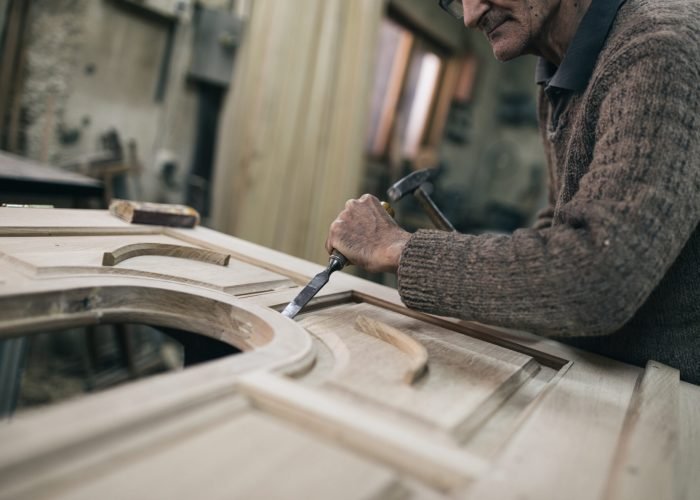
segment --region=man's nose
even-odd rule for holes
[[[468,28],[477,28],[477,24],[485,12],[489,10],[490,6],[488,0],[462,0],[464,23]]]

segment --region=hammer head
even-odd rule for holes
[[[412,193],[424,183],[431,179],[437,172],[436,169],[429,168],[429,169],[418,170],[401,179],[391,186],[387,191],[387,195],[392,202],[396,202],[408,194]]]

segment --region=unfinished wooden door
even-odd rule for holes
[[[320,267],[204,228],[189,230],[127,224],[102,211],[0,208],[0,337],[7,338],[37,330],[126,320],[182,328],[236,345],[244,353],[25,414],[0,426],[0,498],[505,498],[600,499],[607,498],[692,499],[700,497],[700,388],[679,381],[678,371],[651,361],[645,370],[584,353],[536,336],[426,315],[403,308],[396,291],[338,272],[309,308],[293,322],[278,313]]]

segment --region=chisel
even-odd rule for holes
[[[333,250],[329,259],[329,263],[326,269],[316,275],[294,299],[283,310],[282,314],[290,319],[295,317],[329,280],[330,274],[345,267],[348,261],[340,252]],[[389,214],[393,217],[395,213],[388,203],[382,201],[382,205]]]

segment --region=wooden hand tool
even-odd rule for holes
[[[348,262],[346,257],[334,249],[329,259],[329,263],[326,269],[316,275],[306,286],[285,308],[281,314],[291,319],[295,317],[329,280],[330,274],[345,267]],[[381,202],[384,208],[393,218],[394,212],[391,206],[386,202]]]
[[[391,202],[396,202],[408,194],[413,194],[437,228],[442,230],[454,232],[457,231],[450,222],[433,201],[423,185],[435,176],[435,169],[425,169],[414,172],[399,180],[388,189],[387,193]]]

